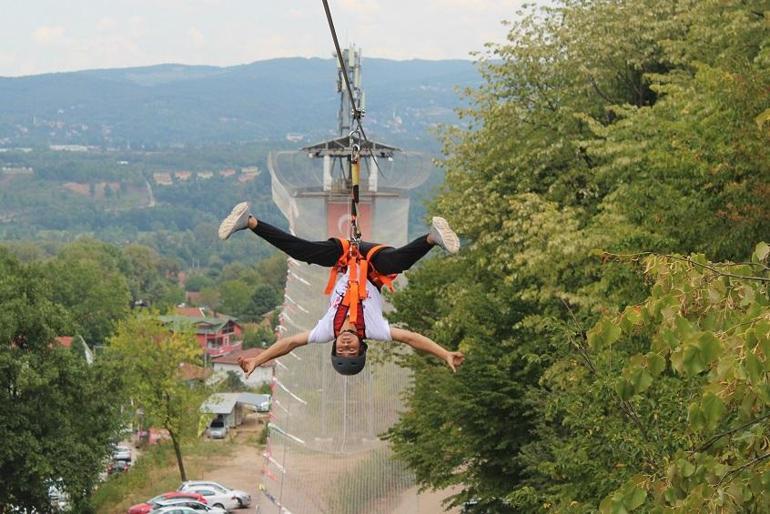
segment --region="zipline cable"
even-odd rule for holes
[[[356,105],[355,99],[348,75],[347,69],[339,43],[332,16],[327,0],[322,0],[327,20],[335,47],[336,52],[340,66],[343,71],[343,75],[347,90],[353,106],[353,118],[360,123],[360,119],[363,114],[358,105]],[[362,130],[362,135],[366,140],[366,137]]]
[[[373,160],[378,172],[382,172],[373,150],[373,144],[368,140],[361,121],[365,111],[357,103],[349,78],[346,64],[340,46],[329,5],[327,0],[322,0],[325,13],[335,48],[339,64],[342,70],[344,80],[352,107],[352,117],[356,124],[355,129],[350,132],[349,139],[359,132],[364,141],[369,147],[369,154]],[[351,160],[351,174],[353,193],[353,198],[351,204],[351,240],[357,244],[360,239],[361,235],[357,222],[359,193],[360,165],[360,145],[356,143],[352,145],[354,150]]]

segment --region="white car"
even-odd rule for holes
[[[232,489],[223,485],[220,483],[212,481],[187,481],[182,483],[178,489],[178,491],[186,491],[191,490],[188,488],[201,486],[208,487],[218,490],[225,494],[228,494],[235,497],[239,504],[239,508],[244,508],[250,506],[251,502],[251,497],[249,493],[241,490]]]
[[[240,503],[239,502],[236,495],[229,491],[221,488],[208,485],[191,485],[184,488],[184,491],[197,493],[205,497],[208,505],[223,508],[229,511],[230,510],[239,508]]]
[[[132,459],[132,453],[130,448],[126,446],[122,445],[117,445],[113,447],[112,460],[121,460],[130,462]]]

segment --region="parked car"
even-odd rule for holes
[[[219,419],[214,419],[211,423],[207,430],[208,437],[212,439],[222,439],[226,438],[228,430],[223,420]]]
[[[267,397],[259,403],[256,407],[257,412],[262,412],[260,413],[269,412],[271,409],[271,396],[269,395],[264,395]]]
[[[117,445],[113,447],[112,458],[114,460],[121,460],[130,462],[132,459],[132,453],[130,448],[126,446],[122,445]]]
[[[236,495],[229,491],[217,487],[213,487],[205,485],[191,485],[185,489],[185,492],[195,492],[205,497],[208,505],[219,507],[229,510],[239,508],[239,503]]]
[[[175,514],[179,514],[178,509],[191,509],[198,514],[204,513],[215,514],[226,514],[227,510],[223,508],[211,506],[204,503],[189,499],[177,498],[161,502],[157,510],[170,509]]]
[[[232,489],[223,485],[220,483],[212,481],[187,481],[182,483],[178,489],[178,491],[185,491],[192,487],[201,486],[209,487],[220,490],[226,494],[230,494],[235,497],[239,504],[239,508],[243,508],[248,507],[251,503],[251,497],[249,493],[241,490]]]
[[[182,492],[176,491],[161,494],[142,503],[131,506],[128,511],[128,514],[148,514],[153,510],[159,508],[164,501],[175,499],[182,499],[199,501],[204,504],[208,504],[206,498],[199,494],[191,491],[186,491]]]
[[[194,506],[178,505],[165,506],[152,511],[151,514],[200,514],[204,513],[211,514],[226,514],[226,510],[207,506],[204,504],[199,504]]]
[[[68,510],[70,507],[68,494],[63,489],[60,485],[55,484],[49,486],[48,493],[51,505],[55,511],[61,511]],[[13,507],[10,512],[14,512]]]
[[[107,470],[107,474],[110,475],[122,472],[127,471],[130,466],[129,461],[123,460],[112,460],[108,466]]]

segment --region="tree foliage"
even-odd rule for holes
[[[0,249],[0,438],[3,442],[0,447],[0,512],[12,508],[50,511],[48,491],[53,484],[68,493],[79,512],[88,512],[88,498],[94,488],[122,421],[120,409],[123,403],[121,376],[100,360],[89,366],[78,350],[63,348],[54,343],[54,337],[72,332],[73,322],[70,314],[63,306],[52,301],[52,284],[43,277],[35,266],[21,264]]]
[[[418,356],[406,362],[416,373],[403,418],[387,433],[398,456],[408,463],[424,486],[463,485],[463,491],[453,499],[478,512],[622,512],[639,509],[763,511],[761,462],[739,469],[762,454],[761,442],[754,453],[694,455],[698,442],[763,414],[759,408],[740,417],[726,393],[707,383],[717,356],[733,355],[739,363],[746,359],[739,343],[726,344],[720,333],[731,325],[714,326],[700,306],[672,318],[643,317],[644,306],[663,297],[656,280],[675,274],[685,296],[721,281],[705,273],[703,253],[716,260],[747,261],[757,240],[766,239],[770,135],[764,115],[770,105],[767,5],[762,1],[566,0],[524,12],[503,44],[491,45],[480,63],[486,84],[467,92],[471,105],[461,113],[469,128],[445,129],[446,185],[433,206],[459,230],[467,244],[458,256],[429,263],[410,275],[410,288],[395,297],[395,319],[467,354],[466,364],[456,376],[443,375]],[[714,293],[714,299],[738,323],[760,306],[761,285],[737,278]],[[687,320],[699,340],[664,350],[653,345],[655,331],[678,317]],[[646,276],[627,261],[592,251],[598,247],[617,255],[648,251],[661,255]],[[744,285],[754,291],[754,300],[741,306]],[[684,261],[662,255],[697,255]]]
[[[208,391],[204,384],[187,380],[180,374],[183,364],[200,364],[201,358],[200,348],[193,334],[179,331],[171,332],[158,321],[155,316],[137,315],[128,318],[120,322],[115,335],[109,341],[108,353],[122,366],[130,397],[144,412],[145,418],[149,423],[167,430],[174,446],[182,482],[187,480],[182,454],[182,447],[184,443],[197,436],[200,417],[199,408]]]

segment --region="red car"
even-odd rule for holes
[[[192,492],[178,491],[174,491],[161,494],[145,502],[131,506],[128,511],[128,514],[148,514],[153,510],[159,507],[159,502],[175,498],[187,498],[196,500],[207,505],[207,500],[203,495]]]

